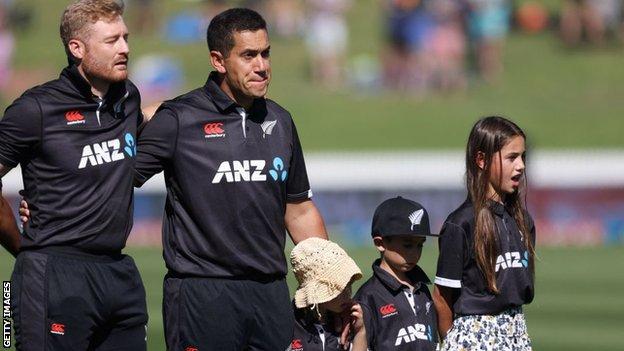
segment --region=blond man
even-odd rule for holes
[[[121,253],[132,225],[133,177],[137,129],[142,120],[138,89],[126,78],[129,52],[127,28],[122,18],[123,5],[111,0],[81,0],[69,5],[62,15],[60,33],[69,64],[62,71],[59,78],[28,90],[7,109],[0,123],[0,177],[19,164],[22,168],[26,200],[29,204],[30,219],[16,245],[15,230],[0,230],[0,241],[13,251],[20,247],[13,273],[11,307],[14,324],[17,350],[146,350],[145,329],[147,318],[144,287],[132,258]],[[11,216],[1,216],[2,223],[12,222]]]

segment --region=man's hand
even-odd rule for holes
[[[22,224],[23,227],[25,227],[30,219],[30,214],[27,202],[26,202],[23,197],[20,203],[19,211],[20,220]],[[20,191],[20,195],[22,194]]]
[[[14,256],[17,256],[20,248],[20,233],[18,229],[10,206],[6,200],[2,197],[0,192],[0,244]]]
[[[143,123],[145,123],[149,122],[162,103],[163,102],[157,102],[142,108],[143,119]]]

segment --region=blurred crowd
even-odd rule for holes
[[[504,70],[503,57],[505,42],[510,31],[515,28],[531,34],[547,30],[557,31],[565,45],[572,47],[602,46],[611,37],[621,42],[624,33],[622,0],[562,0],[559,12],[550,13],[541,1],[497,0],[377,0],[382,16],[384,42],[378,58],[358,70],[357,61],[349,63],[346,59],[350,34],[346,17],[351,7],[358,4],[352,0],[248,0],[241,3],[252,7],[265,15],[277,35],[284,37],[304,36],[309,55],[308,71],[312,80],[325,87],[338,88],[350,83],[372,85],[376,89],[381,88],[417,96],[435,92],[463,91],[472,82],[498,83]]]
[[[14,37],[8,23],[8,3],[0,0],[0,98],[5,95],[12,75],[12,57],[14,49]]]
[[[560,13],[550,14],[544,5],[537,1],[487,0],[385,0],[387,46],[383,55],[383,83],[386,88],[409,91],[419,94],[434,90],[444,92],[462,90],[467,87],[468,81],[499,82],[503,69],[503,50],[506,38],[513,27],[525,32],[534,33],[550,29],[557,30],[565,44],[571,47],[583,47],[587,45],[603,45],[609,37],[622,40],[622,0],[562,0]]]
[[[382,20],[382,43],[378,54],[362,54],[349,49],[349,43],[363,40],[357,32],[350,31],[347,18],[355,6],[360,6],[357,0],[198,0],[199,5],[187,10],[182,9],[163,18],[158,12],[162,10],[155,0],[125,0],[128,13],[128,23],[134,35],[159,35],[172,46],[205,41],[205,29],[210,20],[218,13],[232,6],[250,7],[261,13],[266,18],[273,36],[292,41],[301,40],[307,50],[306,73],[310,80],[325,88],[335,90],[348,86],[354,86],[372,91],[387,90],[404,93],[411,96],[462,91],[475,82],[498,83],[504,70],[503,56],[506,39],[510,31],[515,28],[531,33],[549,30],[557,32],[565,46],[575,48],[602,47],[611,42],[621,43],[624,39],[623,0],[561,0],[560,11],[549,12],[540,0],[375,0]],[[34,80],[22,77],[33,73],[33,69],[16,72],[11,68],[15,49],[14,32],[27,29],[36,9],[15,0],[0,0],[0,102],[3,96],[13,95],[22,88],[17,82]],[[176,93],[176,89],[183,85],[183,72],[178,61],[162,54],[134,58],[133,77],[145,91],[146,100],[160,100]]]
[[[620,41],[624,40],[624,25],[622,21],[623,17],[623,0],[567,0],[563,2],[560,21],[560,27],[562,40],[569,46],[577,46],[585,42],[591,44],[600,46],[604,45],[606,40],[610,37]]]

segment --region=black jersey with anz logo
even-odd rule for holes
[[[380,267],[380,259],[373,264],[373,276],[361,286],[354,298],[362,305],[369,350],[426,351],[435,350],[438,342],[437,316],[427,284],[431,283],[423,270],[417,266],[407,273],[413,284],[413,290],[403,284]]]
[[[164,103],[142,132],[138,142],[138,150],[136,183],[140,186],[153,175],[164,170],[167,192],[163,231],[164,258],[170,272],[182,275],[208,277],[261,279],[267,276],[278,277],[285,276],[287,269],[284,253],[285,235],[284,217],[287,202],[305,200],[311,196],[303,155],[293,120],[288,112],[269,99],[256,99],[251,109],[246,111],[229,98],[218,86],[215,75],[211,74],[205,86]]]
[[[138,89],[130,82],[124,81],[112,85],[103,100],[93,96],[89,85],[74,65],[62,70],[59,78],[27,91],[7,109],[0,123],[0,163],[11,168],[21,164],[26,199],[31,212],[31,220],[25,228],[22,237],[22,249],[35,249],[54,246],[67,246],[95,253],[118,253],[124,246],[132,225],[133,201],[133,170],[136,152],[136,141],[137,128],[142,119]]]
[[[497,286],[500,294],[494,295],[488,291],[485,279],[476,262],[474,247],[474,231],[475,227],[474,208],[470,200],[466,200],[459,208],[449,215],[442,228],[439,240],[439,256],[435,284],[452,288],[460,289],[460,293],[453,307],[454,314],[463,315],[494,315],[511,308],[519,307],[532,301],[534,296],[534,284],[529,263],[529,254],[523,240],[523,235],[529,235],[533,245],[535,244],[535,226],[530,216],[526,213],[530,233],[521,233],[513,217],[502,203],[490,201],[489,205],[494,218],[499,247],[495,266]]]

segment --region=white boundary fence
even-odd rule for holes
[[[462,151],[415,151],[413,152],[334,152],[306,154],[306,162],[312,188],[317,191],[332,190],[377,190],[412,189],[416,190],[431,189],[463,189],[464,165],[464,156]],[[624,188],[624,149],[614,150],[587,150],[535,151],[529,155],[528,176],[531,187],[562,189],[561,188],[585,189],[606,188]],[[3,178],[5,195],[14,195],[23,187],[19,166]],[[164,193],[164,177],[160,173],[139,189],[137,193]]]

